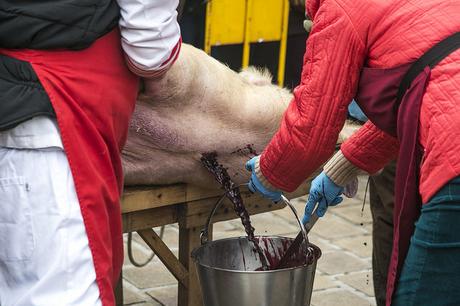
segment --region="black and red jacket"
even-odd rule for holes
[[[0,0],[0,48],[9,49],[61,49],[80,50],[89,47],[95,40],[109,32],[118,25],[119,15],[119,9],[115,1],[111,0],[47,0],[43,1],[29,0]],[[48,97],[29,63],[12,58],[4,55],[0,55],[0,130],[7,130],[26,120],[38,115],[55,116]]]

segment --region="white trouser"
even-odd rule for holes
[[[7,306],[60,305],[58,306],[77,305],[86,306],[101,305],[94,266],[72,176],[65,153],[59,148],[35,149],[12,149],[0,147],[0,306]]]

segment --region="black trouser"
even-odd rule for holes
[[[392,162],[383,170],[381,174],[371,177],[370,182],[370,205],[373,222],[373,230],[372,234],[373,248],[372,262],[375,297],[377,302],[377,306],[385,306],[386,287],[388,266],[389,266],[391,256],[393,239],[393,219],[394,197],[394,187],[396,166],[396,162]]]

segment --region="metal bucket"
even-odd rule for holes
[[[202,246],[192,251],[192,256],[196,264],[205,306],[301,306],[310,305],[317,260],[321,255],[320,248],[308,243],[305,228],[298,218],[295,208],[285,199],[293,211],[303,232],[305,241],[300,251],[304,256],[308,245],[314,249],[314,259],[309,263],[305,262],[290,268],[265,271],[254,271],[262,267],[259,255],[255,252],[253,243],[245,237],[231,238],[207,242],[208,228],[213,215],[221,201],[217,203],[208,219],[208,225],[202,232]],[[257,236],[260,246],[269,262],[275,262],[281,258],[294,239],[285,237],[273,236]]]

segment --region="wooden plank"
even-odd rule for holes
[[[186,186],[182,184],[177,185],[163,186],[152,186],[132,188],[126,188],[122,197],[122,213],[137,211],[153,208],[171,205],[185,202],[186,196]]]
[[[158,186],[140,186],[126,187],[121,200],[122,213],[126,213],[171,205],[199,200],[219,196],[223,194],[223,190],[217,189],[207,189],[193,185],[177,184],[172,185]],[[289,197],[300,196],[307,193],[311,179],[307,179],[307,181],[298,189],[293,193],[286,195]],[[242,188],[242,191],[247,190],[246,188]]]
[[[121,200],[122,213],[125,213],[166,206],[212,197],[222,194],[222,191],[218,189],[205,189],[191,185],[179,184],[174,185],[160,186],[126,187]]]
[[[309,179],[303,183],[298,189],[291,193],[285,193],[285,196],[289,199],[291,199],[303,196],[307,194],[309,190],[310,186],[311,179]],[[256,198],[260,201],[270,201],[257,194],[253,194],[246,188],[248,187],[241,187],[240,189],[244,204],[246,201],[250,200],[255,197]],[[187,200],[188,204],[189,203],[201,200],[209,199],[212,197],[208,197],[196,198],[195,197],[190,200]],[[220,193],[213,197],[217,201],[223,194],[222,190]]]
[[[179,261],[188,269],[189,277],[188,284],[189,284],[188,288],[179,283],[178,292],[178,306],[202,306],[203,304],[201,290],[195,265],[190,255],[193,249],[200,246],[200,231],[203,225],[193,228],[186,228],[182,226],[179,226]],[[210,235],[210,239],[212,239],[212,235]]]
[[[155,253],[158,257],[168,269],[182,285],[186,288],[188,287],[188,272],[187,270],[176,257],[162,240],[152,229],[138,230],[137,232],[140,236],[146,243]]]
[[[200,187],[192,185],[187,185],[186,196],[186,202],[213,197],[219,196],[223,194],[223,190],[219,189],[207,189]]]
[[[126,213],[122,214],[123,232],[127,232],[140,230],[165,225],[172,224],[178,222],[178,210],[179,204],[176,205],[161,207],[153,209],[145,210],[134,212]]]
[[[197,226],[205,223],[214,205],[221,197],[216,197],[214,198],[209,198],[201,200],[193,201],[187,203],[184,210],[181,210],[181,214],[186,214],[180,218],[180,222],[184,222],[183,226],[189,228]],[[253,194],[243,188],[241,193],[244,204],[250,215],[276,210],[284,208],[285,204],[280,203],[276,204],[262,197],[258,194]],[[218,209],[213,218],[213,222],[235,219],[237,217],[233,209],[233,206],[229,200],[225,199],[220,208]],[[290,199],[305,195],[309,189],[310,185],[310,180],[308,180],[293,193],[287,193],[286,197]]]
[[[178,210],[179,204],[171,205],[133,211],[125,211],[122,213],[123,227],[124,232],[134,231],[178,222]],[[220,198],[215,195],[220,195],[222,191],[218,190],[206,190],[195,187],[186,187],[186,198],[192,199],[192,201],[184,201],[189,203],[185,211],[188,216],[193,216],[199,220],[183,220],[187,222],[185,227],[192,227],[203,222],[207,217],[214,203]],[[250,206],[249,211],[252,214],[278,209],[278,206],[273,206],[273,203],[257,195],[253,195],[246,191],[242,193],[244,204]],[[216,214],[216,221],[229,220],[235,218],[233,210],[227,205]],[[288,199],[304,195],[310,186],[305,184],[294,193],[287,194]],[[170,185],[167,189],[154,187],[147,189],[147,193],[150,189],[174,194],[179,189],[172,189]],[[137,189],[130,189],[126,194],[136,194],[144,191]],[[179,200],[177,196],[174,201]],[[222,216],[222,211],[226,213]],[[169,198],[175,198],[168,195]]]

